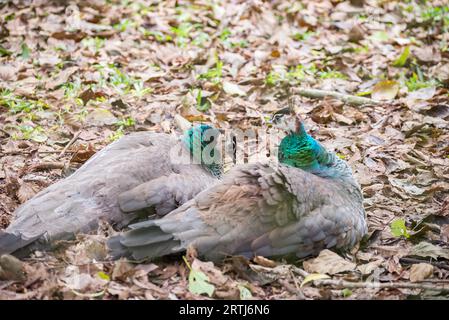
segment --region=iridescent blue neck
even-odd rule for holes
[[[343,177],[352,176],[352,172],[346,162],[339,158],[332,152],[327,151],[321,144],[312,137],[306,133],[302,125],[301,126],[298,131],[289,134],[280,142],[278,157],[280,162],[287,165],[295,167],[322,177]]]
[[[219,132],[215,129],[208,125],[202,124],[194,126],[185,132],[183,139],[184,144],[189,151],[195,161],[199,163],[214,176],[220,179],[223,173],[223,168],[219,151],[215,147],[218,138]]]

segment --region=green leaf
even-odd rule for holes
[[[30,56],[31,49],[30,51],[30,49],[24,41],[21,45],[21,57],[24,59],[28,59]]]
[[[102,279],[108,281],[110,281],[110,276],[105,273],[101,271],[96,274]]]
[[[403,219],[398,219],[394,221],[390,224],[391,234],[396,237],[404,236],[405,238],[409,238],[410,236],[405,225],[405,220]]]
[[[210,298],[213,294],[215,289],[215,286],[209,283],[209,279],[207,275],[200,271],[199,270],[191,269],[189,276],[189,290],[191,293],[200,295],[203,294],[207,294]]]
[[[387,32],[383,31],[378,31],[373,34],[372,35],[370,38],[375,41],[380,42],[388,41],[389,40],[389,36]]]
[[[341,292],[343,296],[344,297],[348,297],[352,295],[352,291],[350,289],[346,288],[341,291]]]
[[[4,47],[0,45],[0,55],[1,57],[6,56],[10,56],[12,53],[8,50],[4,48]]]
[[[252,298],[252,294],[251,292],[246,286],[242,285],[238,285],[238,286],[240,293],[240,300],[245,300],[250,299]]]
[[[31,135],[30,139],[36,142],[37,142],[41,143],[46,141],[48,137],[47,136],[43,131],[44,130],[34,130]]]
[[[408,58],[410,54],[410,47],[408,46],[406,47],[405,47],[403,51],[399,57],[393,64],[393,66],[398,67],[403,67],[407,61]]]
[[[197,93],[196,100],[196,107],[198,111],[203,112],[204,112],[210,109],[211,105],[211,104],[207,98],[202,96],[202,90],[200,89],[199,88]]]

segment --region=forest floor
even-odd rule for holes
[[[0,299],[204,299],[210,296],[193,294],[195,285],[209,292],[212,298],[273,299],[392,299],[449,298],[449,6],[447,1],[351,1],[269,1],[114,1],[81,1],[13,1],[0,4],[0,228],[6,227],[14,216],[15,209],[39,191],[65,176],[67,169],[79,167],[94,153],[126,133],[139,130],[174,131],[173,116],[178,113],[191,121],[208,121],[221,128],[258,128],[271,112],[286,105],[288,95],[297,93],[301,113],[315,137],[348,161],[362,187],[369,226],[369,237],[361,245],[344,255],[323,251],[319,257],[290,262],[269,260],[259,257],[251,261],[236,257],[216,265],[195,258],[194,253],[138,265],[126,261],[110,262],[106,259],[103,229],[98,235],[82,236],[55,253],[37,252],[23,260],[24,279],[0,279]],[[371,98],[373,103],[359,105],[330,97],[313,99],[300,96],[299,88],[312,88]],[[189,273],[201,271],[208,276],[209,282],[192,283]]]

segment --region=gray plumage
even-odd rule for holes
[[[96,154],[72,175],[52,185],[40,192],[16,210],[15,219],[4,231],[0,231],[0,254],[11,253],[26,247],[24,251],[45,248],[55,240],[73,238],[74,234],[81,232],[85,233],[96,230],[100,218],[123,227],[143,212],[128,214],[124,213],[150,207],[150,211],[163,215],[189,200],[203,189],[216,182],[217,178],[200,165],[181,161],[177,164],[170,160],[170,152],[177,150],[181,152],[177,157],[190,159],[189,152],[179,138],[169,134],[145,132],[137,132],[126,136],[108,146]],[[123,205],[120,209],[118,198]],[[144,214],[149,214],[148,209]]]
[[[108,243],[112,257],[128,256],[138,260],[157,257],[182,251],[191,245],[195,247],[199,254],[210,260],[218,260],[227,255],[240,255],[251,257],[255,255],[272,256],[283,256],[291,254],[302,257],[314,254],[325,248],[347,249],[355,245],[367,232],[367,228],[360,189],[345,162],[334,157],[335,164],[339,169],[348,170],[348,174],[334,175],[317,175],[292,166],[258,163],[239,166],[232,169],[222,181],[199,194],[188,202],[159,220],[150,220],[131,225],[130,230],[110,239]]]

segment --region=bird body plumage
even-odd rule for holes
[[[272,256],[283,256],[293,254],[300,257],[316,254],[321,250],[327,248],[347,249],[355,245],[367,232],[367,228],[360,189],[348,165],[334,154],[325,150],[319,143],[306,133],[301,124],[298,130],[287,135],[280,144],[279,153],[280,164],[270,163],[258,163],[242,165],[234,168],[217,184],[203,191],[191,200],[161,219],[142,222],[131,226],[131,230],[110,239],[109,244],[112,255],[116,257],[127,255],[137,259],[153,258],[182,251],[192,244],[200,254],[211,260],[218,260],[227,255],[240,255],[251,257],[255,255]]]
[[[120,227],[124,226],[143,214],[144,216],[151,213],[166,214],[195,196],[200,191],[216,182],[221,173],[211,174],[210,170],[206,170],[199,164],[190,164],[186,162],[172,163],[168,160],[171,150],[177,145],[181,146],[181,157],[191,157],[180,138],[168,134],[147,132],[137,132],[125,136],[97,153],[72,175],[52,185],[40,192],[16,210],[14,219],[8,228],[0,232],[0,254],[11,253],[26,247],[22,252],[27,253],[31,250],[46,248],[55,240],[73,238],[75,233],[84,233],[96,230],[99,220],[103,219]],[[190,136],[202,131],[197,127],[193,127],[185,135]]]

